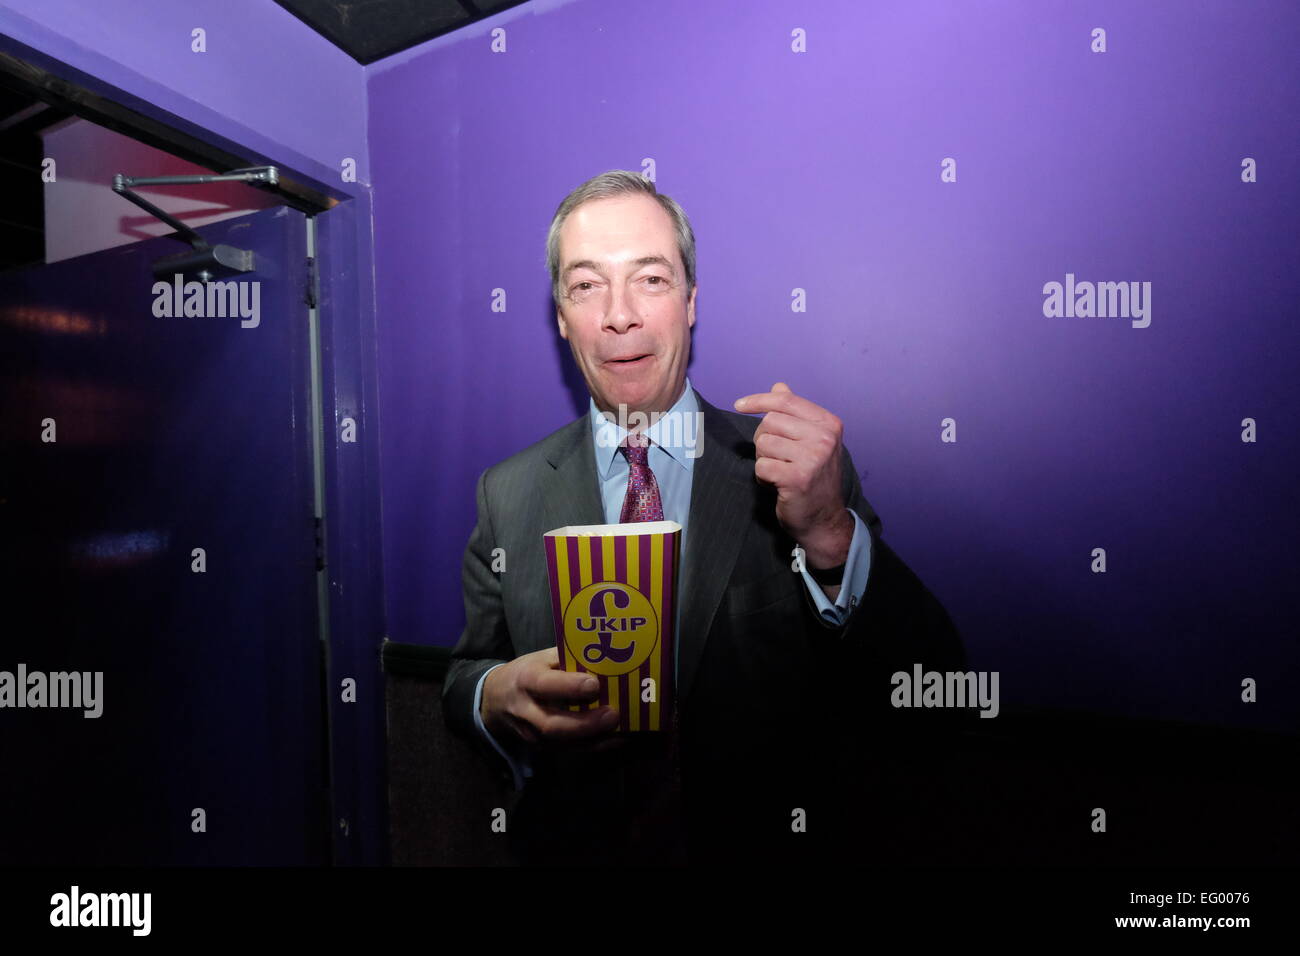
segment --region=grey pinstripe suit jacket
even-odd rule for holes
[[[688,539],[682,559],[678,681],[683,784],[690,802],[701,808],[734,803],[738,796],[746,806],[809,804],[832,792],[839,805],[858,799],[868,727],[883,728],[889,719],[889,674],[918,662],[938,668],[965,666],[959,639],[944,609],[881,538],[882,522],[863,496],[851,455],[843,450],[844,499],[866,524],[871,536],[871,570],[864,599],[841,628],[822,621],[800,575],[791,570],[793,542],[775,518],[775,490],[755,480],[753,434],[761,419],[715,408],[697,392],[703,417],[704,446],[693,466]],[[479,743],[504,772],[504,765],[473,725],[473,692],[482,673],[493,665],[555,644],[542,535],[560,526],[604,523],[588,416],[583,416],[481,474],[477,487],[477,523],[465,551],[462,576],[466,623],[444,683],[444,713],[453,730]],[[580,772],[571,762],[553,768],[543,761],[525,792],[553,787],[559,803]],[[494,548],[505,548],[507,571],[490,570]]]

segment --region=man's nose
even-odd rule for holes
[[[625,289],[619,288],[616,284],[611,284],[610,298],[604,324],[608,328],[616,332],[621,333],[632,327],[639,325],[640,321],[635,311],[635,302]]]

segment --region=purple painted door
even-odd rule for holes
[[[241,279],[225,315],[165,315],[168,294],[154,288],[153,260],[188,248],[172,238],[159,238],[42,267],[0,274],[0,572],[4,581],[0,639],[0,863],[139,864],[317,864],[329,861],[328,788],[316,599],[305,221],[297,211],[278,207],[199,229],[206,239],[254,251],[256,268]]]

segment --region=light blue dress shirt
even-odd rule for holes
[[[688,377],[682,393],[667,415],[643,430],[652,443],[646,457],[659,489],[664,519],[676,522],[682,526],[681,553],[683,561],[689,541],[689,510],[694,459],[707,452],[698,401]],[[592,399],[589,404],[596,467],[606,524],[619,522],[627,487],[630,465],[618,449],[629,430],[603,416]],[[869,534],[861,517],[847,508],[856,525],[843,575],[843,584],[833,604],[806,569],[800,572],[827,628],[844,624],[854,607],[860,604],[867,585],[871,559]],[[485,728],[480,713],[483,682],[494,667],[484,672],[477,685],[473,705],[475,726],[511,766],[517,791],[533,772],[526,754],[510,754]],[[676,674],[678,640],[674,647],[674,669]]]

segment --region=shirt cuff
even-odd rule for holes
[[[532,767],[525,757],[513,757],[493,736],[487,729],[481,718],[480,712],[482,691],[485,679],[490,672],[504,664],[498,664],[483,673],[476,686],[473,703],[473,717],[475,726],[507,763],[512,773],[515,791],[523,790],[525,778],[531,778],[533,774]]]
[[[841,586],[835,602],[831,602],[821,587],[812,577],[806,568],[800,572],[822,619],[828,626],[841,627],[848,619],[853,609],[861,603],[865,592],[871,564],[871,548],[870,535],[859,515],[851,509],[847,509],[854,519],[855,527],[844,570]]]

